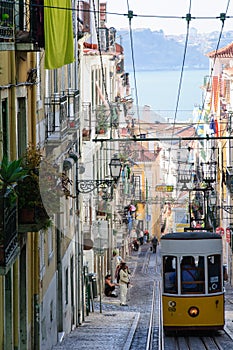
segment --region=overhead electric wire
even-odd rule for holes
[[[136,104],[136,108],[138,121],[140,121],[139,109],[138,92],[137,88],[136,71],[135,67],[134,50],[133,40],[132,29],[131,21],[133,14],[133,12],[129,10],[129,1],[127,0],[128,14],[129,24],[129,28],[130,42],[131,56],[133,68],[134,84],[135,90]],[[140,127],[139,125],[139,129],[140,131]]]
[[[221,32],[219,37],[215,55],[214,60],[214,65],[217,55],[217,51],[219,47],[225,21],[228,19],[233,18],[233,16],[226,16],[229,7],[230,1],[228,1],[227,8],[225,13],[220,14],[220,16],[199,16],[191,17],[191,11],[185,16],[175,16],[153,15],[135,14],[129,10],[129,4],[127,0],[128,8],[128,13],[124,14],[106,11],[106,14],[110,15],[127,16],[129,19],[131,49],[134,77],[135,88],[136,98],[136,102],[138,118],[139,120],[138,99],[138,95],[136,79],[136,73],[134,55],[133,38],[132,34],[131,21],[133,17],[142,18],[151,18],[174,19],[186,19],[188,23],[187,25],[187,29],[185,45],[185,51],[184,51],[182,67],[179,84],[176,106],[174,120],[173,124],[175,127],[176,121],[178,108],[181,90],[185,58],[187,49],[187,45],[189,33],[189,25],[190,21],[195,19],[202,20],[212,20],[219,19],[222,21],[222,25]],[[106,86],[104,70],[103,69],[102,52],[101,54],[100,40],[98,36],[98,30],[97,33],[97,37],[100,55],[101,65],[103,84],[105,90],[106,100],[108,104],[111,112],[111,104],[109,100]],[[82,9],[82,12],[94,12],[95,20],[97,29],[96,13],[100,13],[103,11],[97,11],[95,8],[95,4],[93,0],[93,6],[94,10],[86,10]],[[45,8],[54,8],[67,10],[78,11],[76,8],[66,8],[53,6],[35,5],[38,6],[42,6]],[[210,78],[211,79],[213,73],[213,69],[212,67]],[[202,108],[202,113],[205,102],[206,96]],[[191,7],[191,0],[190,1],[190,9]],[[200,122],[200,116],[199,119]]]
[[[181,90],[183,77],[184,68],[187,50],[188,45],[189,31],[189,27],[191,19],[191,0],[190,1],[189,6],[189,10],[187,16],[186,14],[187,26],[186,37],[185,42],[183,58],[182,63],[181,71],[178,89],[176,105],[174,118],[172,136],[174,133],[176,120],[180,97]],[[169,155],[169,158],[168,169],[170,168],[170,164],[171,158]],[[168,178],[169,174],[169,171],[168,171],[167,176]],[[170,150],[170,154],[171,156],[171,152]]]
[[[82,12],[95,13],[93,12],[100,14],[104,12],[100,10],[83,9],[81,10],[71,6],[70,8],[60,6],[56,6],[40,4],[33,3],[32,2],[31,7],[35,7],[39,8],[41,7],[51,9],[57,9],[69,11],[74,11],[78,12],[78,11]],[[182,19],[180,20],[186,19],[186,16],[171,15],[167,15],[139,14],[133,14],[133,17],[142,18],[151,18],[172,19]],[[199,16],[191,17],[191,19],[204,20],[214,20],[219,19],[221,15],[219,16]],[[128,13],[113,12],[107,11],[106,10],[106,14],[111,15],[124,17],[128,17]],[[233,18],[233,16],[230,15],[225,18],[229,19]]]
[[[212,66],[211,74],[209,78],[209,83],[213,73],[213,69],[214,67],[217,55],[217,52],[219,48],[220,42],[222,35],[223,30],[226,17],[226,14],[228,10],[230,2],[230,0],[228,0],[226,11],[226,12],[221,14],[219,17],[221,19],[222,23],[222,25],[220,33],[218,40],[217,46],[215,52],[213,67]],[[198,124],[201,120],[201,117],[203,117],[202,115],[204,110],[206,98],[207,96],[207,89],[206,92],[204,100],[202,106],[201,113],[199,117]],[[197,129],[195,133],[196,135],[197,133]],[[187,36],[186,37],[187,39]]]

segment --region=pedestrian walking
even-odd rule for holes
[[[143,245],[144,234],[142,230],[140,230],[139,235],[139,239],[140,245]]]
[[[128,269],[125,262],[121,262],[121,266],[119,276],[120,295],[120,305],[123,306],[127,306],[126,302],[127,296],[127,291],[129,284],[129,276]]]
[[[119,267],[122,260],[121,256],[117,254],[117,251],[115,250],[113,250],[112,259],[112,272],[114,275],[114,282],[117,278],[117,272]]]
[[[157,250],[158,240],[156,236],[154,236],[151,241],[152,245],[153,254],[154,252],[155,254]]]

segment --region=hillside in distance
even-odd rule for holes
[[[132,31],[133,43],[133,51],[131,50],[130,36],[128,30],[121,30],[117,31],[117,35],[120,37],[120,41],[124,48],[125,58],[125,69],[129,71],[133,71],[132,56],[132,52],[133,52],[135,65],[137,71],[173,70],[179,70],[181,69],[184,57],[186,36],[185,34],[177,35],[165,35],[162,30],[156,31],[152,31],[149,29],[136,29]],[[188,43],[185,58],[185,69],[193,70],[194,69],[208,69],[209,65],[209,60],[205,53],[216,50],[219,38],[219,32],[199,34],[195,28],[191,28],[188,39]],[[218,48],[221,48],[227,45],[233,41],[233,31],[222,34],[220,43]]]

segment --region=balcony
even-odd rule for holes
[[[5,195],[0,197],[0,275],[5,275],[8,271],[16,259],[19,254],[18,236],[17,229],[17,206],[16,197],[12,196],[12,192],[8,191]]]
[[[15,15],[14,10],[14,1],[1,1],[0,6],[0,50],[14,50],[14,38],[15,34],[14,29],[14,19]]]
[[[64,139],[67,134],[69,125],[68,122],[68,98],[66,94],[61,96],[57,93],[53,93],[50,97],[45,98],[45,106],[46,132],[46,136],[47,140],[50,145],[58,146]]]
[[[30,5],[25,1],[17,2],[9,0],[3,1],[0,2],[0,51],[12,50],[25,51],[39,51],[44,45],[44,36],[43,11],[43,7],[37,4],[33,4],[33,1],[31,1]]]
[[[28,208],[23,208],[19,210],[19,224],[18,229],[19,233],[36,232],[37,232],[42,229],[45,229],[51,225],[51,220],[43,206],[36,206]]]
[[[76,90],[68,89],[66,93],[67,94],[68,104],[68,116],[67,114],[68,120],[68,132],[71,133],[75,133],[78,131],[76,130],[80,128],[80,122],[79,103],[79,99],[80,97],[79,90]]]
[[[91,133],[91,103],[87,102],[85,102],[82,104],[83,122],[84,122],[82,132],[82,140],[85,141],[90,141]]]
[[[96,117],[96,128],[95,133],[99,135],[105,135],[108,129],[109,125],[110,113],[109,109],[105,108],[107,107],[103,105],[98,105],[100,106],[97,106],[95,111]]]

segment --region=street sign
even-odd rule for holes
[[[224,228],[222,227],[217,227],[216,229],[216,233],[221,235],[222,237],[224,234]]]
[[[172,185],[156,185],[155,187],[155,191],[160,192],[173,192],[174,186]]]
[[[226,242],[229,243],[230,243],[231,237],[231,230],[228,226],[228,228],[226,228]]]

